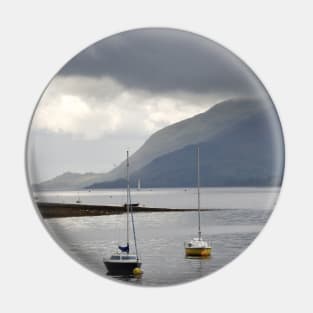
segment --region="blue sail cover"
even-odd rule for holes
[[[118,247],[122,252],[126,252],[129,253],[129,244],[126,245],[128,246],[118,246]]]

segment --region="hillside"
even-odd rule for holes
[[[145,166],[156,158],[182,148],[188,145],[203,142],[213,138],[221,132],[232,127],[237,124],[255,114],[265,106],[263,102],[253,99],[231,99],[219,103],[208,110],[191,118],[179,122],[166,127],[153,134],[130,158],[130,162],[132,165],[130,169],[130,174]],[[113,180],[124,177],[125,173],[125,162],[122,162],[118,167],[106,174],[105,180]]]
[[[173,187],[194,185],[194,149],[197,144],[201,149],[201,162],[202,184],[210,186],[271,185],[277,185],[281,182],[284,162],[283,147],[283,139],[278,118],[272,103],[253,99],[232,99],[217,104],[205,112],[166,127],[151,135],[147,140],[130,158],[130,171],[134,184],[139,177],[145,187]],[[57,190],[87,188],[125,187],[125,162],[122,162],[118,167],[108,173],[102,174],[89,173],[83,174],[67,173],[33,187],[40,190]]]
[[[139,177],[144,187],[184,187],[195,186],[196,181],[195,160],[195,152],[196,146],[200,146],[201,156],[201,186],[276,186],[281,184],[284,164],[284,150],[280,127],[274,115],[270,115],[267,108],[256,105],[257,109],[252,113],[234,121],[224,128],[220,128],[212,137],[211,133],[204,142],[188,145],[182,148],[157,158],[131,175],[132,186],[135,186]],[[91,188],[125,187],[125,180],[121,179],[108,182],[103,182],[91,185]]]

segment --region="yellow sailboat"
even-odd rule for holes
[[[199,147],[197,147],[197,188],[198,210],[198,237],[197,237],[185,242],[184,246],[185,248],[185,252],[186,256],[206,257],[210,255],[211,255],[212,248],[208,241],[202,239],[201,228],[200,202],[200,154]]]

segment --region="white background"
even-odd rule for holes
[[[309,1],[188,1],[186,5],[181,1],[80,1],[54,1],[2,1],[0,11],[1,138],[1,208],[0,223],[1,239],[0,312],[123,312],[198,311],[231,312],[312,312],[313,220],[312,189],[312,88],[312,9]],[[232,50],[250,66],[263,82],[274,100],[281,118],[285,134],[287,158],[284,184],[280,199],[272,217],[262,233],[248,250],[226,267],[210,276],[192,283],[172,287],[154,288],[133,287],[109,281],[86,270],[66,255],[50,237],[39,220],[32,205],[26,183],[24,165],[24,149],[27,129],[35,105],[41,93],[52,76],[74,55],[97,40],[120,31],[146,26],[163,26],[179,28],[195,32],[215,40]]]

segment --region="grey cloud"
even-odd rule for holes
[[[65,76],[85,76],[94,78],[107,76],[119,82],[127,88],[143,90],[155,93],[166,93],[176,91],[182,91],[196,93],[232,93],[238,95],[251,95],[263,93],[263,88],[252,72],[235,56],[224,48],[212,41],[191,33],[169,29],[150,28],[124,32],[100,41],[81,52],[63,67],[59,74]]]

